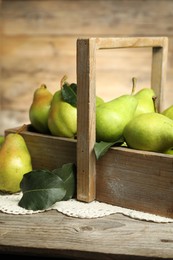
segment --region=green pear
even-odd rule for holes
[[[96,106],[98,106],[104,103],[104,102],[103,98],[102,98],[98,96],[96,96]]]
[[[0,149],[2,145],[5,140],[5,136],[0,136]]]
[[[53,96],[53,97],[48,117],[48,126],[50,131],[52,135],[61,137],[74,138],[77,132],[77,107],[73,106],[67,102],[64,101],[61,94],[61,90],[57,90]]]
[[[32,103],[29,110],[29,115],[30,121],[32,125],[38,132],[47,134],[48,132],[49,134],[48,121],[48,115],[51,104],[52,99],[53,97],[52,93],[48,90],[46,85],[44,84],[43,83],[40,87],[35,90]]]
[[[48,117],[48,127],[49,129],[51,134],[55,136],[71,138],[75,138],[77,134],[77,108],[76,104],[77,100],[77,85],[74,83],[70,84],[65,80],[67,80],[67,76],[66,75],[61,79],[60,84],[60,90],[56,91],[53,97]],[[97,96],[96,97],[96,106],[100,106],[99,105],[104,103],[104,101],[101,97]]]
[[[162,110],[162,114],[173,120],[173,105],[170,106],[163,111]]]
[[[134,149],[150,151],[157,152],[163,152],[169,149],[169,148],[173,147],[173,120],[172,120],[165,116],[159,113],[155,112],[150,112],[152,113],[147,113],[141,114],[133,118],[125,127],[123,133],[124,138],[128,146],[129,147]]]
[[[97,107],[96,108],[96,141],[113,142],[117,141],[122,135],[125,125],[133,118],[134,114],[136,108],[138,103],[136,99],[133,95],[122,95],[110,101],[106,102],[105,102]]]
[[[31,171],[32,170],[32,166],[31,157],[25,141],[23,137],[18,133],[9,133],[9,134],[5,136],[5,139],[0,149],[0,190],[4,192],[13,193],[19,192],[20,190],[20,183],[22,179],[24,174]]]
[[[135,112],[134,116],[136,116],[143,113],[156,112],[155,103],[156,94],[152,88],[143,88],[140,90],[135,94],[134,95],[138,102],[138,105]],[[134,91],[136,88],[136,79],[134,78],[132,79],[134,86]]]
[[[164,151],[164,153],[169,155],[173,155],[173,147],[169,148],[168,150]]]

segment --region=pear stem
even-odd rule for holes
[[[136,89],[136,84],[137,80],[134,76],[132,79],[132,88],[131,95],[133,95],[134,94]]]
[[[61,80],[60,83],[60,87],[62,90],[62,87],[67,80],[68,76],[67,78],[67,75],[64,75]]]
[[[156,103],[157,96],[153,96],[152,98],[154,106],[154,111],[157,112],[157,108]]]
[[[42,83],[40,87],[41,88],[47,89],[45,88],[47,88],[46,84]]]
[[[28,125],[24,124],[16,131],[17,134],[21,134],[20,133],[27,130],[27,126]]]

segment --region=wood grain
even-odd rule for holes
[[[78,87],[77,98],[77,158],[77,199],[88,202],[95,200],[96,196],[96,161],[94,152],[95,138],[95,131],[96,127],[95,118],[96,96],[95,92],[96,88],[95,84],[96,76],[96,69],[95,40],[89,39],[84,40],[78,40],[77,45],[77,83]]]
[[[52,36],[57,35],[77,35],[90,36],[94,35],[99,36],[115,35],[124,36],[136,35],[140,36],[144,35],[153,36],[158,35],[163,36],[167,35],[172,36],[172,22],[173,16],[172,12],[173,6],[173,2],[168,0],[139,0],[127,0],[123,1],[119,0],[84,0],[80,1],[72,0],[27,1],[6,1],[2,0],[3,27],[4,34],[9,35],[48,35]]]
[[[0,81],[0,97],[1,116],[3,123],[0,127],[0,133],[3,133],[4,129],[21,123],[20,117],[23,123],[28,123],[28,109],[32,99],[33,92],[42,82],[46,83],[53,93],[58,86],[60,80],[66,73],[71,81],[76,81],[76,40],[81,37],[107,37],[142,36],[169,36],[167,83],[163,95],[163,108],[172,104],[173,96],[172,92],[173,70],[173,38],[172,15],[173,2],[168,0],[138,0],[125,1],[115,0],[92,0],[73,1],[67,0],[21,1],[17,0],[13,1],[8,1],[2,0],[0,4],[1,6],[0,25],[1,33],[0,64],[1,68]],[[150,79],[151,53],[147,49],[138,51],[124,50],[116,52],[105,53],[100,52],[97,57],[97,90],[98,94],[107,100],[111,98],[115,95],[120,95],[125,92],[129,92],[131,87],[131,78],[135,75],[138,79],[138,87],[141,88],[149,85]],[[11,123],[7,115],[13,114]]]
[[[97,197],[96,195],[97,200],[128,208],[134,209],[166,217],[173,217],[172,187],[173,179],[172,172],[173,168],[172,165],[173,161],[172,156],[167,155],[124,148],[114,148],[101,159],[97,163]]]
[[[2,65],[2,78],[0,83],[2,92],[2,105],[3,109],[27,110],[32,100],[33,92],[43,81],[50,89],[53,92],[59,88],[61,78],[67,73],[70,82],[76,82],[76,38],[56,38],[51,39],[43,37],[41,40],[39,37],[34,38],[16,37],[6,37],[6,42],[3,46]],[[145,49],[133,50],[131,49],[103,51],[97,53],[97,93],[106,100],[112,98],[112,95],[118,95],[126,92],[130,92],[131,84],[132,86],[131,79],[135,75],[138,79],[138,87],[150,86],[151,57],[151,50]],[[171,57],[171,52],[168,55],[168,64],[167,83],[164,95],[164,103],[170,104],[172,100],[171,90],[172,70],[170,67]]]
[[[93,219],[84,219],[69,217],[55,211],[47,211],[49,212],[30,215],[13,215],[0,213],[0,253],[28,255],[47,257],[68,257],[71,259],[99,259],[105,260],[116,259],[120,260],[131,259],[144,260],[148,259],[152,260],[157,259],[172,259],[173,254],[172,237],[173,223],[161,224],[135,220],[124,216],[120,214],[115,214],[105,217]]]
[[[163,108],[172,104],[173,96],[172,91],[173,69],[173,42],[172,13],[173,2],[168,0],[153,0],[149,1],[139,0],[124,1],[116,0],[107,0],[91,1],[87,0],[77,1],[61,0],[55,1],[51,0],[37,1],[9,1],[1,0],[1,7],[0,26],[1,30],[0,53],[1,57],[0,64],[1,68],[0,81],[0,97],[1,116],[3,123],[0,127],[1,134],[6,128],[20,124],[21,120],[17,120],[23,115],[22,123],[28,123],[28,109],[32,99],[33,92],[43,81],[54,92],[64,74],[68,75],[70,81],[76,82],[76,40],[81,37],[87,37],[148,36],[168,36],[169,40],[167,78],[167,83],[164,91]],[[149,85],[150,78],[151,54],[147,49],[139,51],[121,50],[113,52],[99,53],[97,57],[97,93],[107,100],[115,96],[130,91],[131,85],[131,78],[135,75],[138,79],[138,87],[141,88]],[[11,123],[6,115],[12,113],[14,115]]]

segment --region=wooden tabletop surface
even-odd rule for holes
[[[115,214],[97,219],[81,219],[67,216],[54,210],[46,212],[30,215],[13,215],[0,213],[0,254],[11,254],[26,255],[46,257],[67,257],[67,259],[119,259],[165,259],[169,259],[173,258],[173,223],[158,223],[136,220],[119,214]]]

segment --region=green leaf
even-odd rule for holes
[[[95,153],[97,160],[105,154],[109,149],[111,147],[117,145],[115,146],[120,146],[123,142],[124,144],[124,141],[121,137],[120,139],[114,142],[103,142],[105,141],[97,142],[95,143],[94,148]]]
[[[52,205],[56,202],[61,200],[65,197],[66,191],[64,183],[60,177],[47,170],[34,170],[30,172],[25,174],[20,184],[21,190],[23,193],[23,195],[21,199],[18,204],[22,207],[29,210],[41,210],[49,208]]]
[[[94,149],[97,160],[101,157],[108,151],[111,146],[113,146],[114,143],[110,142],[106,142],[100,141],[102,142],[96,142],[94,146]]]
[[[74,83],[70,84],[70,85],[66,82],[65,82],[62,87],[61,90],[62,97],[64,101],[70,104],[75,107],[77,106],[77,85]]]
[[[74,195],[76,190],[76,168],[75,164],[71,163],[66,163],[68,164],[65,164],[60,168],[53,170],[53,173],[60,177],[63,181],[65,186],[66,192],[65,196],[64,196],[63,200],[67,200],[71,199]]]

